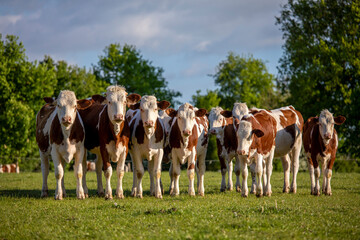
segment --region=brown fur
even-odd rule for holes
[[[233,124],[233,119],[234,118],[230,117],[229,118],[225,118],[222,124],[223,130],[224,128],[224,139],[223,139],[225,151],[227,151],[227,153],[234,151],[236,151],[237,145],[237,139],[235,130]],[[221,169],[227,169],[226,162],[226,160],[221,156],[223,147],[219,139],[217,139],[217,147],[218,151],[217,151],[220,162]]]
[[[50,116],[54,111],[56,107],[49,104],[45,104],[40,110],[37,116],[36,127],[36,140],[40,151],[45,152],[48,150],[49,146],[49,136],[48,134],[44,135],[43,132],[43,130],[45,126],[47,121]]]

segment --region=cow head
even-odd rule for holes
[[[89,100],[85,99],[81,100],[77,100],[74,91],[64,90],[59,93],[59,94],[56,100],[54,100],[51,98],[45,97],[44,99],[48,104],[55,105],[56,107],[56,112],[59,120],[62,126],[66,129],[70,129],[75,120],[76,116],[77,109],[85,109],[91,106],[92,102]]]
[[[322,138],[325,145],[327,145],[330,141],[333,135],[334,128],[334,124],[340,125],[343,124],[346,119],[345,117],[341,116],[336,117],[334,118],[332,114],[326,109],[324,110],[322,110],[318,119],[319,123],[319,128],[320,134]]]
[[[249,110],[246,103],[237,103],[239,102],[235,103],[234,104],[232,111],[233,120],[234,126],[239,124],[242,118],[249,113]]]
[[[206,114],[206,110],[204,109],[198,109],[194,108],[191,104],[187,103],[181,105],[178,110],[171,113],[170,117],[176,116],[178,124],[178,126],[183,137],[187,138],[188,137],[192,134],[192,130],[196,122],[195,118],[198,117],[202,117]]]
[[[239,124],[238,127],[236,134],[238,142],[237,151],[238,155],[246,155],[246,156],[250,154],[250,148],[253,142],[255,137],[261,138],[264,134],[264,133],[261,128],[260,124],[256,124],[252,120],[253,116],[251,115],[247,115],[242,118],[242,119]]]
[[[109,86],[106,91],[105,97],[100,95],[93,95],[92,98],[95,102],[99,102],[103,104],[107,104],[107,113],[109,118],[111,122],[114,126],[119,126],[125,119],[126,110],[126,106],[136,104],[140,100],[141,96],[137,94],[132,94],[128,95],[124,87],[120,86]],[[115,132],[117,135],[120,130],[120,127],[115,127]]]
[[[225,118],[221,113],[224,112],[222,108],[220,107],[216,107],[211,109],[210,113],[208,118],[210,123],[210,133],[213,135],[218,135],[223,133],[224,129],[223,130]]]
[[[159,115],[159,110],[164,110],[168,107],[170,106],[170,102],[166,101],[157,101],[156,97],[154,96],[150,96],[146,95],[141,98],[140,103],[141,104],[137,104],[132,107],[133,110],[138,109],[140,109],[140,114],[144,129],[145,129],[145,135],[149,135],[154,132],[154,128]]]

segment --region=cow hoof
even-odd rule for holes
[[[81,194],[78,196],[77,195],[77,199],[81,200],[85,199],[85,195]]]
[[[155,197],[155,198],[160,199],[162,199],[163,198],[161,194],[157,194]]]
[[[292,188],[291,187],[290,192],[296,194],[297,189],[296,188]]]
[[[111,194],[106,194],[105,196],[105,200],[112,200],[113,198]]]
[[[65,198],[67,197],[66,193],[63,193],[62,197]]]
[[[241,190],[240,186],[237,186],[236,189],[236,191],[240,193],[241,191]]]
[[[265,196],[271,197],[272,192],[267,192],[266,191]]]
[[[284,190],[283,188],[283,193],[289,193],[289,188],[285,188]]]
[[[124,195],[122,194],[118,194],[117,193],[116,198],[120,199],[124,199]]]
[[[105,196],[104,192],[100,192],[100,194],[98,191],[97,195],[100,197],[105,197]]]
[[[143,195],[142,194],[138,194],[137,197],[141,199],[143,198]]]
[[[221,192],[225,192],[227,190],[225,188],[221,188],[220,191]]]
[[[47,191],[43,191],[41,194],[41,198],[45,198],[48,197],[48,191],[46,190]]]
[[[250,191],[250,194],[256,194],[256,191]]]
[[[249,197],[248,196],[248,194],[246,193],[242,193],[242,195],[241,196],[245,198]]]
[[[226,190],[230,191],[233,191],[233,187],[230,187]]]
[[[55,200],[63,200],[63,197],[60,195],[56,195],[55,198]]]
[[[259,197],[258,198],[263,196],[263,194],[262,193],[259,193],[255,195],[257,196],[255,197]]]
[[[333,195],[332,194],[331,190],[330,192],[326,192],[325,195],[329,196]]]
[[[204,197],[204,193],[202,192],[200,192],[199,195],[200,196]]]

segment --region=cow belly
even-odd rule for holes
[[[106,148],[108,152],[111,159],[111,161],[115,162],[119,161],[121,154],[126,151],[126,147],[123,146],[120,142],[117,148],[114,141],[110,141],[107,145],[106,143]]]
[[[52,146],[58,149],[57,150],[59,154],[60,154],[65,161],[66,162],[68,163],[73,159],[77,149],[77,144],[73,144],[65,141],[66,142],[60,145],[53,144],[56,146]]]
[[[285,155],[289,153],[292,148],[294,144],[295,138],[294,140],[293,136],[284,130],[280,130],[279,132],[278,130],[275,140],[275,144],[276,144],[274,156],[276,157],[280,157]]]
[[[192,151],[191,151],[187,149],[183,149],[179,148],[180,149],[172,149],[172,151],[174,151],[176,156],[179,160],[181,164],[184,164],[189,156],[191,155]]]

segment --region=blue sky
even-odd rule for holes
[[[285,0],[186,0],[182,1],[160,0],[149,1],[143,0],[124,1],[62,0],[51,0],[47,1],[35,0],[2,0],[0,4],[0,33],[4,36],[8,34],[17,35],[24,44],[26,53],[30,60],[42,60],[46,54],[57,60],[64,60],[71,64],[89,68],[98,61],[98,56],[103,54],[104,48],[112,43],[128,44],[135,45],[145,59],[152,61],[153,66],[162,67],[169,87],[182,93],[181,102],[189,102],[193,94],[199,89],[205,94],[207,89],[215,89],[214,80],[208,75],[215,73],[217,64],[226,59],[229,50],[241,55],[251,54],[256,58],[264,60],[270,73],[277,74],[276,66],[282,54],[281,46],[284,42],[279,27],[275,25],[275,16],[279,16],[281,7]]]

